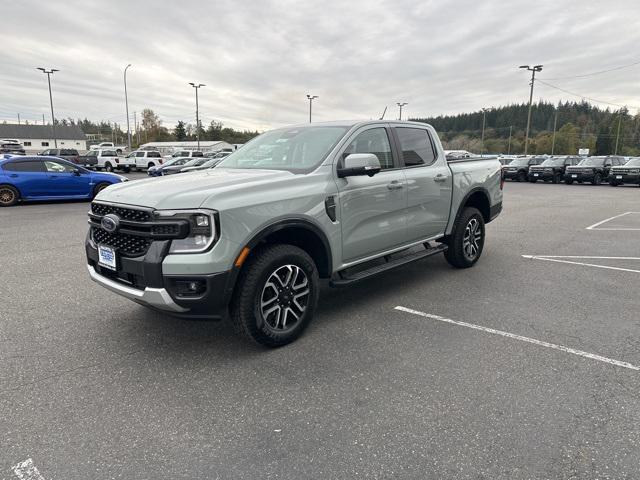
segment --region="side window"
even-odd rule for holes
[[[431,165],[435,160],[436,156],[427,130],[415,128],[396,127],[396,129],[405,166],[409,167],[421,165]]]
[[[136,152],[135,156],[139,158],[141,158],[145,156],[145,152]]]
[[[148,157],[153,158],[160,158],[161,156],[159,152],[149,152],[148,155]]]
[[[117,155],[115,151],[103,150],[101,154],[101,156],[108,157],[116,157]]]
[[[40,161],[17,161],[15,162],[9,162],[4,164],[2,168],[7,171],[28,172],[44,172],[43,163]]]
[[[374,128],[365,131],[357,135],[355,139],[350,143],[343,154],[343,159],[350,154],[357,153],[371,153],[376,155],[380,162],[382,169],[387,169],[394,168],[394,166],[389,139],[385,128]]]
[[[53,161],[44,161],[45,167],[47,172],[54,173],[70,173],[74,171],[73,167],[69,165],[60,163]]]

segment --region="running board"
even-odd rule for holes
[[[423,251],[407,255],[391,260],[387,260],[386,263],[374,266],[368,269],[360,271],[349,276],[345,275],[345,271],[338,272],[340,278],[331,281],[329,286],[336,287],[343,287],[368,278],[406,264],[444,252],[448,249],[447,245],[441,244],[435,247],[429,248]]]

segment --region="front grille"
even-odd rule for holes
[[[91,209],[94,214],[102,216],[109,214],[114,214],[123,219],[132,221],[149,222],[152,220],[151,212],[147,210],[120,207],[112,205],[93,202],[91,206]]]
[[[179,227],[174,224],[168,224],[160,225],[162,224],[157,224],[152,226],[151,230],[154,235],[177,235],[179,232]]]
[[[100,228],[93,227],[92,230],[94,243],[108,246],[118,250],[119,254],[127,256],[139,256],[145,254],[151,243],[151,239],[139,236],[120,233],[111,234]]]

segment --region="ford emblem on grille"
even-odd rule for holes
[[[101,223],[101,227],[106,231],[110,233],[114,233],[118,230],[120,223],[120,218],[113,214],[107,214],[102,218]]]

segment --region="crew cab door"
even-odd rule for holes
[[[405,212],[407,201],[407,192],[404,172],[399,166],[398,159],[392,150],[392,139],[390,129],[384,126],[365,127],[354,133],[340,157],[338,164],[348,155],[354,153],[371,153],[377,156],[382,167],[381,171],[373,176],[354,176],[343,178],[336,178],[338,189],[342,235],[343,262],[347,263],[380,253],[402,244],[406,241],[406,225]],[[336,170],[341,165],[335,165]]]
[[[415,126],[393,127],[393,132],[398,148],[407,183],[407,241],[414,241],[422,240],[444,234],[448,222],[452,195],[452,173],[443,154],[438,157],[436,145],[428,129]]]

